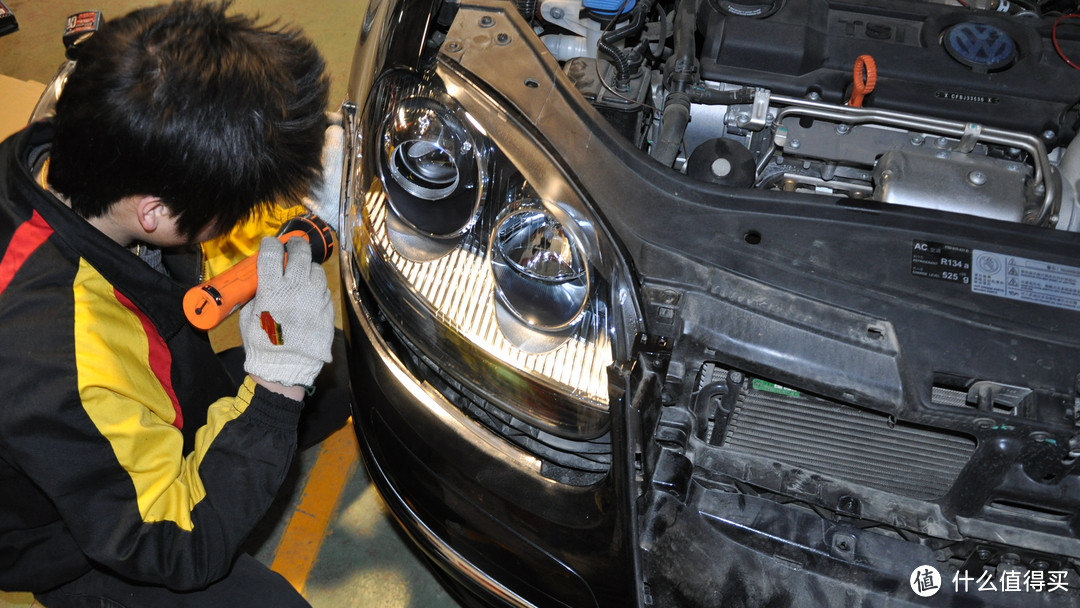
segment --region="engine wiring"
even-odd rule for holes
[[[600,62],[597,61],[593,63],[597,78],[602,87],[614,96],[621,100],[635,105],[643,107],[655,112],[660,112],[660,109],[646,102],[627,97],[610,85],[604,78],[600,71]],[[623,0],[615,11],[616,16],[609,19],[602,29],[601,35],[598,39],[596,49],[597,57],[599,57],[602,49],[602,43],[604,39],[612,30],[613,26],[618,19],[617,16],[622,14],[627,4],[631,0]],[[664,40],[660,40],[660,44],[664,45]]]

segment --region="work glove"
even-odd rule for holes
[[[340,114],[327,114],[331,125],[325,130],[322,158],[322,174],[312,182],[312,186],[308,196],[303,201],[304,206],[337,231],[343,173],[344,147],[344,132]]]
[[[285,246],[277,238],[265,237],[261,242],[257,262],[258,287],[254,298],[240,310],[239,323],[246,355],[244,370],[251,375],[288,386],[311,386],[324,364],[331,361],[331,349],[334,333],[334,314],[325,274],[320,265],[313,263],[310,244],[302,238],[291,238]]]

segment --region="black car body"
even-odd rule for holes
[[[368,471],[402,525],[472,603],[522,606],[1080,606],[1080,401],[1080,231],[1078,122],[1080,38],[1066,3],[884,0],[665,0],[612,3],[597,1],[371,0],[360,36],[344,115],[347,148],[340,228],[357,430]]]

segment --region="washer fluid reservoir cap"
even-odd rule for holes
[[[621,13],[629,12],[635,6],[635,0],[625,0],[625,6],[623,0],[582,0],[582,6],[600,15],[610,16],[615,14],[622,7]]]
[[[946,31],[942,41],[946,50],[953,59],[977,72],[983,73],[1002,70],[1012,65],[1017,60],[1017,47],[1015,42],[1004,30],[991,24],[974,22],[965,22],[953,26]]]

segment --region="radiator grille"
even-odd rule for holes
[[[833,478],[923,500],[939,498],[951,487],[974,451],[975,442],[969,438],[890,421],[890,417],[791,391],[784,393],[750,388],[733,411],[723,435],[722,445],[725,449],[760,457],[767,457]]]

